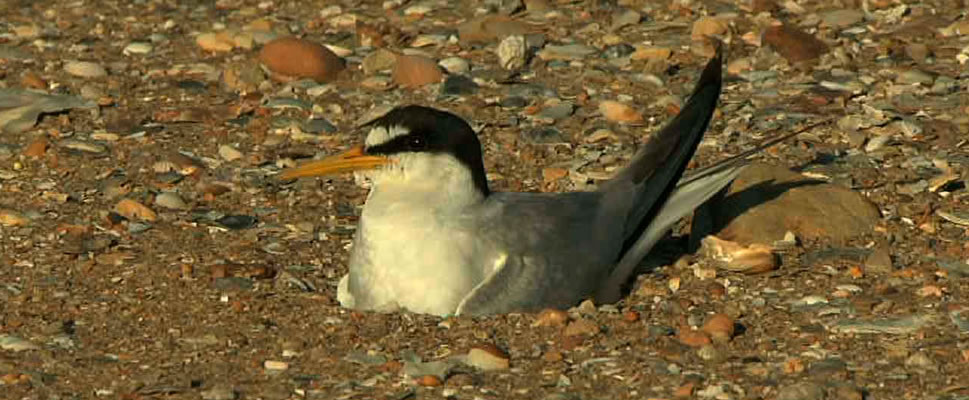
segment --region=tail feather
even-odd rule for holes
[[[831,118],[810,124],[790,133],[780,135],[763,142],[751,149],[703,168],[680,179],[675,188],[655,216],[648,223],[646,227],[623,254],[607,281],[601,286],[596,295],[597,302],[608,303],[617,301],[621,295],[621,288],[636,267],[648,254],[657,241],[679,220],[685,217],[732,182],[747,165],[749,161],[749,157],[783,141],[824,124],[831,123]]]
[[[716,56],[707,63],[691,96],[679,114],[661,130],[654,134],[646,145],[634,157],[630,163],[611,180],[602,184],[600,191],[626,192],[632,190],[634,207],[629,213],[624,231],[625,244],[624,249],[628,248],[654,217],[673,190],[700,142],[710,121],[721,91],[723,52],[718,49]]]

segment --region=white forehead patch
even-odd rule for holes
[[[395,138],[401,136],[406,135],[410,133],[409,129],[399,125],[395,125],[390,127],[377,126],[372,128],[365,139],[365,145],[368,147],[374,146],[386,143]]]

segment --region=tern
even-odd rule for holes
[[[720,94],[722,56],[720,51],[705,67],[688,101],[666,127],[655,133],[622,170],[592,191],[557,193],[494,192],[489,189],[478,136],[466,121],[451,113],[417,105],[402,106],[365,125],[369,130],[364,143],[340,154],[283,171],[282,180],[354,171],[361,173],[372,183],[354,237],[349,262],[349,272],[338,284],[338,301],[345,307],[363,310],[392,311],[401,310],[443,316],[529,312],[547,308],[566,309],[590,297],[600,304],[619,301],[623,287],[635,269],[671,226],[729,184],[745,165],[748,152],[681,178],[711,119]]]

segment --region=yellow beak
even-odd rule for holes
[[[359,170],[370,169],[390,163],[390,159],[382,156],[366,155],[363,146],[356,146],[344,152],[324,159],[307,163],[297,167],[285,170],[280,174],[280,178],[285,180],[303,177],[330,175],[339,173]]]

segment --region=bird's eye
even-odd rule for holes
[[[408,146],[410,150],[424,150],[426,147],[426,143],[425,139],[421,136],[411,136],[408,140]]]

